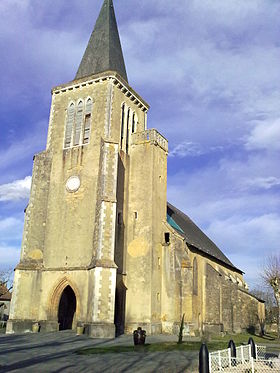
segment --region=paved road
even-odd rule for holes
[[[169,352],[155,352],[151,353],[137,352],[91,355],[88,356],[75,354],[77,350],[86,347],[112,345],[117,344],[124,345],[128,345],[132,344],[132,337],[128,336],[122,336],[113,340],[91,339],[85,336],[76,336],[71,330],[57,333],[46,333],[15,335],[0,335],[0,372],[34,372],[38,373],[59,372],[112,372],[116,373],[121,372],[128,372],[147,373],[151,372],[172,373],[180,372],[191,373],[198,373],[198,351],[182,352],[177,351]],[[151,343],[176,339],[176,337],[170,336],[152,336],[147,338],[147,343]]]

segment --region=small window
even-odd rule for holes
[[[171,233],[167,232],[165,234],[164,232],[165,244],[170,244],[170,234]]]
[[[134,215],[135,220],[139,219],[138,218],[138,212],[136,211],[135,210]]]
[[[130,109],[128,109],[127,116],[127,121],[126,136],[126,151],[128,154],[129,140],[129,129],[130,113]]]
[[[198,295],[198,273],[197,260],[198,259],[194,258],[193,263],[193,293],[194,295]]]
[[[120,148],[122,149],[123,144],[124,132],[124,125],[125,109],[125,104],[122,105],[122,110],[121,125],[121,143]]]
[[[136,132],[135,131],[135,113],[133,113],[132,122],[132,133]]]

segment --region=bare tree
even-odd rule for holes
[[[266,261],[263,272],[263,276],[262,276],[267,285],[268,285],[272,288],[276,302],[278,313],[277,317],[278,331],[278,339],[280,339],[280,255],[273,255],[275,256],[270,256]]]
[[[3,270],[5,269],[0,269],[0,297],[5,295],[12,290],[12,278],[13,272],[11,269]]]
[[[261,300],[265,301],[265,316],[264,318],[260,318],[258,314],[256,315],[258,319],[260,327],[260,333],[263,337],[265,333],[265,329],[266,325],[270,325],[271,326],[272,324],[277,322],[276,302],[275,300],[274,293],[271,287],[270,286],[268,287],[255,287],[255,288],[251,290],[251,294],[255,296],[257,298]]]

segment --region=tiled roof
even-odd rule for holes
[[[7,300],[11,300],[11,293],[10,293],[5,285],[0,285],[0,300],[4,301]],[[4,295],[1,295],[2,294]]]

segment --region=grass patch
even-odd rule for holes
[[[176,350],[183,351],[190,350],[188,351],[195,350],[200,350],[201,342],[183,342],[182,344],[178,344],[175,342],[163,342],[161,343],[146,344],[143,346],[139,346],[135,347],[134,345],[128,346],[121,346],[115,345],[113,346],[95,347],[90,348],[77,351],[78,354],[85,355],[98,354],[115,353],[138,352],[167,352]]]
[[[223,340],[226,344],[231,338],[235,343],[236,345],[247,344],[249,338],[252,337],[254,340],[256,344],[276,344],[280,343],[280,342],[277,338],[277,333],[269,333],[262,337],[258,335],[254,335],[247,333],[242,333],[240,334],[228,334],[224,336],[216,335],[212,337],[211,341],[218,342],[223,342]]]
[[[5,334],[6,330],[6,328],[0,328],[0,334]]]
[[[176,342],[162,342],[150,344],[145,344],[144,346],[124,345],[118,345],[99,347],[95,347],[84,349],[78,350],[77,353],[81,355],[104,354],[136,352],[143,352],[147,353],[152,352],[160,352],[183,351],[199,351],[201,346],[201,342],[194,342],[188,341],[181,344],[177,344]],[[222,336],[218,335],[216,336],[212,336],[211,340],[207,344],[209,351],[214,351],[222,349],[226,349],[228,347],[228,343],[232,338],[236,345],[247,344],[249,338],[252,336],[256,344],[268,344],[270,343],[275,344],[279,343],[276,333],[270,333],[263,337],[257,336],[253,336],[247,333],[240,334],[235,334]]]

